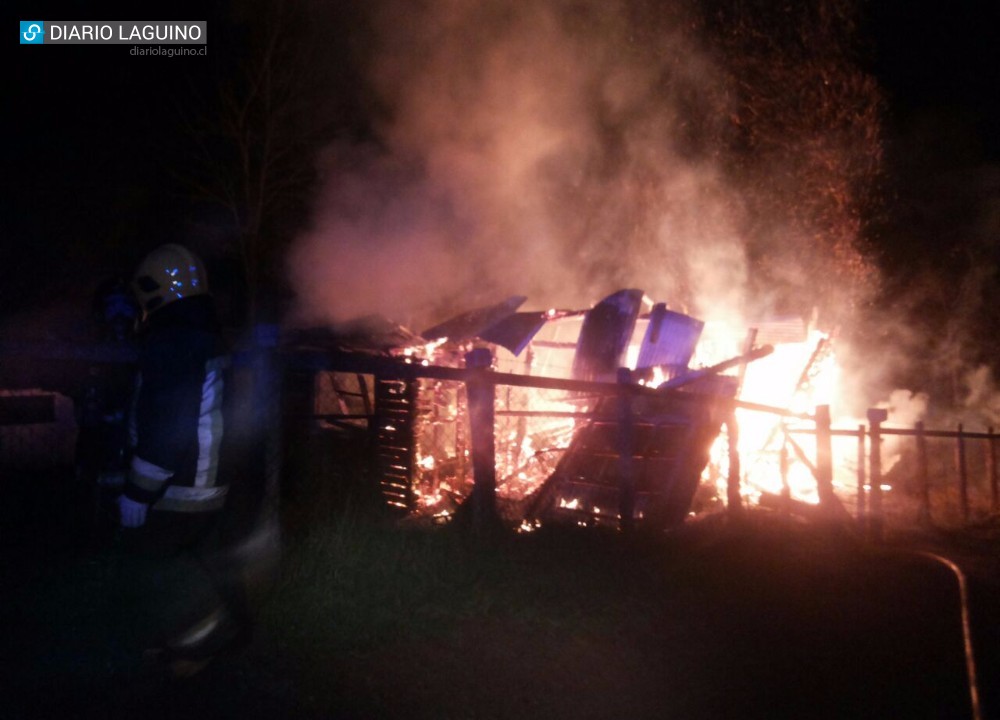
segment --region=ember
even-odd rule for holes
[[[907,425],[919,419],[927,398],[900,392],[859,419],[844,413],[852,394],[842,385],[835,338],[800,317],[776,317],[750,322],[702,321],[654,302],[639,290],[621,290],[586,310],[519,310],[526,298],[520,296],[455,317],[418,335],[383,320],[368,320],[335,337],[336,351],[318,366],[315,413],[333,426],[358,428],[370,442],[375,476],[386,502],[403,513],[447,521],[471,498],[487,496],[482,512],[492,517],[497,509],[511,527],[534,528],[553,521],[596,525],[672,527],[694,514],[761,504],[810,517],[818,510],[845,519],[854,511],[860,523],[881,512],[882,493],[894,492],[895,482],[883,480],[906,450]],[[929,506],[926,461],[921,461],[919,501],[925,515]],[[960,496],[965,499],[968,473],[960,469]],[[959,428],[956,438],[980,438]],[[996,485],[987,466],[988,487]]]
[[[586,311],[557,310],[518,312],[523,296],[464,314],[421,333],[420,341],[390,350],[395,357],[424,366],[461,368],[470,348],[488,346],[494,371],[537,378],[612,382],[620,366],[632,370],[629,381],[652,388],[676,388],[696,402],[678,402],[674,394],[632,402],[635,424],[631,440],[636,486],[631,516],[668,525],[680,523],[691,512],[715,507],[724,496],[729,470],[729,430],[720,433],[729,412],[725,399],[737,398],[805,413],[830,400],[837,374],[830,339],[796,318],[760,322],[751,329],[704,322],[653,303],[638,290],[622,290]],[[623,510],[619,502],[621,442],[615,397],[597,392],[498,385],[495,395],[495,445],[496,495],[503,515],[526,530],[555,519],[588,524],[619,524]],[[470,430],[464,383],[457,380],[424,378],[400,384],[380,404],[404,410],[383,412],[377,421],[383,490],[391,504],[426,516],[447,517],[469,496],[474,483],[470,457]],[[818,502],[816,483],[806,461],[792,450],[791,426],[771,415],[742,409],[737,412],[744,502],[756,503],[764,493],[781,493],[804,502]]]

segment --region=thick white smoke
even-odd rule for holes
[[[377,44],[371,69],[372,92],[387,112],[377,130],[379,142],[367,148],[332,146],[320,160],[324,180],[311,227],[294,248],[289,266],[301,300],[298,315],[303,322],[335,321],[378,312],[407,323],[428,322],[512,294],[527,294],[533,307],[584,306],[617,289],[638,286],[652,296],[708,317],[743,307],[747,270],[745,243],[740,239],[741,204],[717,167],[713,153],[729,126],[724,77],[688,27],[687,17],[659,18],[654,33],[620,3],[552,1],[539,3],[478,2],[383,3],[373,15]]]

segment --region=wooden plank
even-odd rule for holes
[[[598,397],[618,394],[622,392],[643,397],[668,397],[682,405],[697,406],[707,402],[812,421],[812,415],[768,405],[688,392],[651,388],[636,384],[620,386],[616,383],[609,383],[524,375],[481,370],[482,381],[496,385],[569,391]],[[408,379],[424,378],[467,382],[471,371],[467,368],[458,368],[402,362],[396,359],[353,353],[335,353],[312,351],[295,352],[292,362],[304,368],[358,372],[379,375],[381,382],[387,382],[386,377],[401,382]]]
[[[495,416],[495,386],[483,378],[492,361],[491,353],[483,347],[466,354],[466,367],[479,371],[470,375],[466,388],[470,429],[471,456],[473,468],[474,487],[466,501],[470,508],[473,534],[483,535],[493,531],[500,524],[496,503]]]

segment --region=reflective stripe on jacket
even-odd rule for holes
[[[217,484],[219,453],[224,427],[222,410],[226,370],[229,361],[208,296],[199,296],[173,303],[152,314],[139,364],[139,376],[132,420],[134,448],[125,494],[132,499],[152,504],[153,509],[188,512],[219,509],[224,504],[227,488]]]

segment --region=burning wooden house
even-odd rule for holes
[[[621,290],[586,311],[519,312],[525,298],[516,296],[496,305],[468,312],[413,336],[397,328],[381,343],[366,340],[366,353],[340,352],[330,355],[329,370],[317,375],[316,412],[324,421],[366,429],[375,474],[386,503],[402,512],[448,517],[469,498],[477,481],[473,465],[475,424],[470,418],[466,356],[472,349],[487,353],[493,402],[491,425],[493,485],[500,512],[509,520],[527,527],[550,522],[593,524],[646,523],[667,527],[680,523],[687,516],[713,443],[730,414],[741,376],[719,374],[767,354],[770,349],[746,346],[743,354],[709,368],[690,369],[704,322],[649,301],[640,290]],[[624,385],[638,392],[620,392]]]

